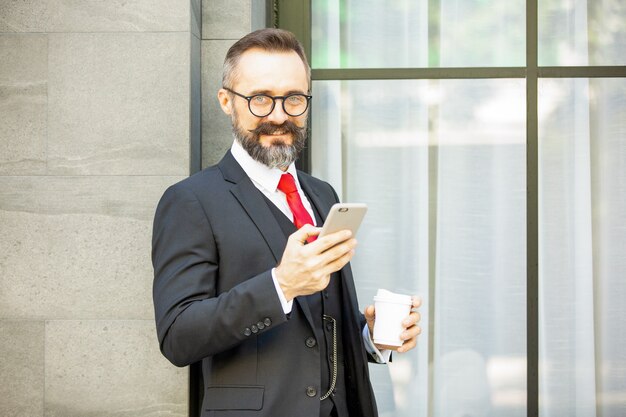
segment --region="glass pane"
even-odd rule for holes
[[[539,0],[538,4],[539,22],[539,65],[546,66],[626,65],[626,2],[622,0]]]
[[[342,195],[344,202],[366,202],[370,208],[357,237],[360,243],[353,264],[361,306],[369,305],[378,287],[423,296],[423,331],[417,350],[405,355],[396,355],[389,367],[372,365],[371,369],[381,416],[427,416],[430,405],[434,416],[526,416],[526,289],[525,85],[523,80],[472,80],[314,81],[311,144],[314,175],[327,179]],[[429,342],[435,348],[428,352]]]
[[[540,148],[540,387],[542,416],[625,416],[626,412],[626,287],[626,146],[626,79],[543,79],[539,83]]]
[[[368,0],[313,0],[312,5],[312,68],[389,68],[426,67],[523,66],[525,61],[525,0],[438,0],[398,0],[390,1]]]

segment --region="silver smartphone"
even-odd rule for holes
[[[363,203],[336,203],[331,208],[320,233],[319,237],[342,230],[351,230],[354,237],[367,211],[367,205]]]

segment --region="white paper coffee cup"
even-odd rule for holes
[[[380,288],[374,297],[375,313],[374,336],[373,334],[374,343],[378,344],[394,346],[401,346],[403,342],[400,338],[400,335],[405,329],[401,322],[410,314],[412,303],[412,297],[408,295],[397,294]]]

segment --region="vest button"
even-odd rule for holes
[[[306,390],[306,395],[309,397],[315,397],[317,394],[317,392],[315,388],[311,386],[308,386]]]
[[[315,338],[311,337],[310,337],[306,339],[305,343],[307,347],[312,348],[315,346],[316,346],[316,342]]]

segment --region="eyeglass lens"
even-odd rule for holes
[[[293,117],[302,115],[307,110],[308,104],[308,100],[306,96],[301,94],[293,94],[281,99],[284,112]],[[249,110],[255,115],[259,117],[264,117],[268,115],[273,111],[275,104],[275,100],[273,97],[266,95],[255,95],[250,98],[249,103]]]

